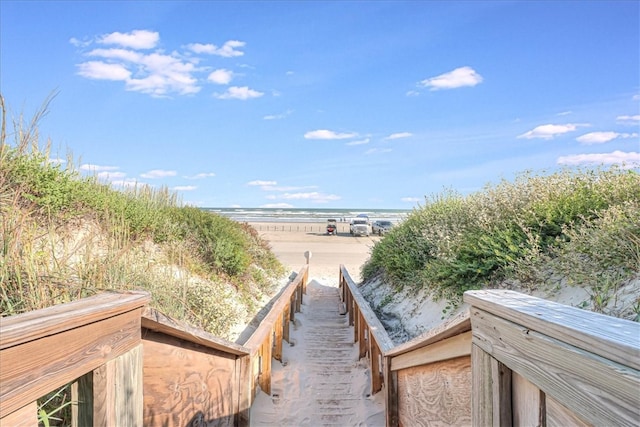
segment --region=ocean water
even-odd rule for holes
[[[324,208],[316,209],[294,208],[202,208],[203,210],[213,212],[240,222],[297,222],[301,223],[310,222],[324,222],[331,218],[335,219],[339,222],[343,221],[348,222],[354,217],[360,214],[367,214],[372,221],[379,220],[388,220],[396,223],[402,221],[413,210],[409,209],[346,209]]]

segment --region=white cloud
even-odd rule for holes
[[[568,132],[575,131],[578,127],[589,126],[585,124],[567,124],[561,125],[547,124],[538,126],[532,130],[518,136],[517,138],[532,139],[536,138],[545,139],[549,140],[554,138],[555,136],[563,134]]]
[[[398,133],[394,133],[383,139],[388,140],[392,140],[410,137],[414,135],[413,134],[409,132],[400,132]]]
[[[208,178],[209,177],[213,177],[217,175],[214,173],[198,173],[198,174],[191,176],[184,176],[185,179],[192,179],[192,180]]]
[[[261,186],[259,187],[268,186],[273,186],[277,185],[277,181],[256,180],[255,180],[247,183],[248,186]]]
[[[556,115],[558,116],[564,116],[572,114],[572,111],[563,111],[565,112],[561,112]]]
[[[304,134],[304,138],[307,139],[335,140],[352,138],[358,136],[357,134],[352,132],[348,133],[342,133],[336,132],[329,130],[313,130],[315,131],[310,131]]]
[[[419,96],[420,94],[420,92],[413,90],[411,90],[406,92],[406,96],[410,97]]]
[[[276,120],[283,119],[287,117],[293,113],[293,110],[288,110],[285,112],[280,114],[272,115],[267,115],[262,118],[265,120]]]
[[[623,115],[617,117],[616,120],[621,123],[626,124],[636,125],[638,121],[639,123],[640,121],[640,115]]]
[[[97,175],[98,179],[103,180],[109,181],[120,180],[124,179],[126,177],[126,173],[118,171],[101,171],[103,172],[98,172]]]
[[[79,169],[85,171],[99,172],[106,171],[114,171],[119,169],[119,167],[115,166],[105,166],[86,163],[88,164],[84,164],[80,165]]]
[[[166,53],[157,47],[159,40],[159,33],[146,30],[136,30],[129,33],[114,32],[97,38],[98,43],[115,46],[104,48],[97,48],[84,53],[93,59],[77,65],[77,74],[86,78],[98,80],[124,81],[126,90],[145,93],[155,97],[165,97],[173,94],[190,95],[197,93],[201,90],[200,84],[206,80],[219,84],[229,84],[235,75],[232,71],[224,69],[215,70],[206,76],[202,73],[212,68],[197,65],[203,60],[192,53],[211,54],[227,57],[242,56],[243,52],[238,49],[244,46],[244,42],[233,40],[227,41],[221,48],[214,45],[194,44],[185,46],[192,52],[176,52]],[[234,88],[218,97],[222,99],[245,99],[262,96],[263,93],[246,88]],[[87,48],[92,43],[84,43],[72,37],[69,42],[81,49]],[[141,49],[156,49],[151,52]]]
[[[637,133],[620,133],[609,131],[605,132],[595,132],[587,133],[575,139],[582,144],[589,145],[606,143],[615,139],[621,138],[622,139],[635,138],[639,137]]]
[[[557,159],[557,163],[561,165],[568,165],[572,166],[581,165],[619,165],[628,169],[640,167],[640,153],[636,152],[629,152],[616,151],[609,153],[581,154],[565,156],[562,156]]]
[[[483,81],[483,77],[470,67],[464,66],[443,74],[420,81],[418,85],[425,87],[430,87],[432,91],[444,89],[451,89],[468,86],[475,86]]]
[[[213,96],[219,99],[237,99],[244,100],[261,97],[265,93],[251,89],[247,86],[241,87],[233,86],[228,88],[226,92],[222,94],[217,94]]]
[[[197,189],[197,186],[176,186],[171,188],[173,189],[171,190],[178,191],[193,191]]]
[[[214,83],[219,84],[225,85],[230,83],[233,77],[233,72],[229,70],[223,69],[218,69],[209,74],[207,80]]]
[[[367,144],[371,141],[370,140],[369,138],[366,138],[361,140],[351,141],[346,143],[347,146],[351,146]]]
[[[635,95],[631,98],[635,101],[636,101],[640,100],[640,94],[637,94]]]
[[[177,175],[176,171],[170,170],[161,170],[155,169],[157,170],[152,170],[142,174],[140,176],[144,178],[151,179],[156,179],[175,176]]]
[[[89,61],[77,65],[78,69],[79,69],[78,74],[82,76],[90,79],[103,80],[124,81],[128,80],[132,73],[124,66],[120,64],[107,63],[100,61]]]
[[[61,158],[50,158],[46,161],[50,164],[59,165],[66,163],[66,160]]]
[[[415,203],[420,201],[420,198],[414,197],[404,197],[400,199],[402,202],[406,202]]]
[[[135,30],[129,33],[124,33],[116,32],[102,36],[98,40],[99,43],[106,44],[113,44],[136,49],[150,49],[155,47],[159,40],[159,33],[146,30]]]
[[[239,48],[244,47],[246,43],[241,41],[234,40],[226,41],[222,47],[218,47],[213,44],[208,44],[194,43],[187,45],[187,48],[193,52],[199,54],[209,54],[216,55],[224,57],[232,57],[243,56],[245,53],[235,48]]]

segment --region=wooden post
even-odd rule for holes
[[[273,355],[274,358],[282,363],[282,350],[283,330],[283,326],[282,315],[279,315],[275,323],[274,329],[275,329],[274,333],[275,337]]]
[[[143,417],[143,370],[142,343],[117,358],[109,361],[80,379],[77,386],[78,416],[78,426],[91,425],[116,425],[126,427],[133,427],[142,425]]]
[[[289,323],[291,307],[290,303],[286,305],[285,309],[282,314],[283,335],[283,339],[289,343],[290,343],[290,325]]]
[[[369,334],[370,361],[371,371],[371,380],[372,394],[376,393],[382,389],[381,373],[380,366],[380,360],[381,354],[377,344],[373,336]]]
[[[367,332],[367,326],[361,313],[357,313],[360,318],[359,321],[360,326],[358,329],[359,338],[358,336],[359,350],[359,359],[367,355],[367,336],[366,338]]]
[[[361,327],[359,311],[357,307],[353,310],[356,311],[356,312],[354,316],[354,342],[358,342],[359,340],[359,330]]]
[[[384,357],[384,367],[385,401],[386,425],[390,427],[395,427],[399,426],[398,385],[398,375],[397,371],[391,371],[391,357]]]

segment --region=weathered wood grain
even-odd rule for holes
[[[511,427],[513,423],[513,418],[512,413],[513,409],[512,404],[512,371],[502,363],[491,357],[490,361],[492,390],[492,423],[494,427]]]
[[[38,425],[38,417],[37,415],[38,411],[37,402],[32,402],[0,419],[0,426],[15,427],[34,427]]]
[[[101,294],[76,301],[3,318],[0,327],[0,350],[56,334],[128,312],[146,305],[150,300],[149,294],[145,292],[138,292],[116,293],[106,292]]]
[[[410,368],[397,371],[398,379],[398,408],[400,425],[409,427],[441,425],[471,426],[471,357],[461,357],[424,366]]]
[[[470,355],[471,351],[471,341],[472,337],[471,330],[457,335],[431,344],[424,347],[419,347],[405,353],[402,353],[392,358],[391,370],[395,370],[404,369],[415,366],[423,365],[436,362]],[[389,354],[394,354],[390,351]]]
[[[495,426],[493,419],[493,393],[491,369],[491,356],[482,349],[476,345],[472,344],[471,358],[472,374],[472,416],[473,424],[477,426]]]
[[[591,427],[591,425],[581,420],[577,415],[573,413],[549,396],[546,396],[546,423],[547,427]]]
[[[52,335],[26,333],[31,336],[37,335],[41,338],[33,341],[11,340],[20,344],[4,348],[1,353],[0,374],[0,418],[18,409],[26,402],[34,401],[49,392],[71,382],[82,375],[127,352],[140,343],[140,325],[141,307],[105,319],[71,329],[57,327],[50,321],[45,321],[46,329],[60,331]],[[137,297],[136,304],[145,302],[146,298]],[[99,315],[91,314],[90,319],[98,319]],[[29,321],[30,328],[36,327]],[[56,319],[64,323],[64,319]]]
[[[578,348],[630,367],[640,371],[640,323],[612,317],[560,304],[507,290],[480,290],[464,292],[464,301],[478,308],[513,322],[527,326],[530,330],[534,330]]]
[[[473,329],[473,343],[477,345],[514,371],[523,376],[541,390],[575,413],[583,415],[586,420],[596,425],[635,425],[640,417],[640,373],[633,368],[611,361],[512,322],[500,318],[482,310],[472,307],[471,318]]]
[[[233,426],[236,419],[239,389],[236,356],[161,333],[145,330],[143,334],[144,356],[144,425],[154,426],[158,425],[167,426],[206,425]]]
[[[520,426],[545,427],[546,422],[545,395],[539,388],[530,382],[524,377],[512,371],[512,397],[513,425]]]

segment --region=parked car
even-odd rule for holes
[[[357,217],[352,219],[350,223],[350,235],[360,235],[369,236],[371,232],[371,225],[368,218],[361,217]]]
[[[328,219],[328,222],[326,227],[326,231],[328,235],[337,235],[337,223],[335,219]]]
[[[381,220],[377,220],[379,221],[374,221],[372,225],[372,230],[373,234],[383,235],[392,229],[393,225],[391,221]]]

